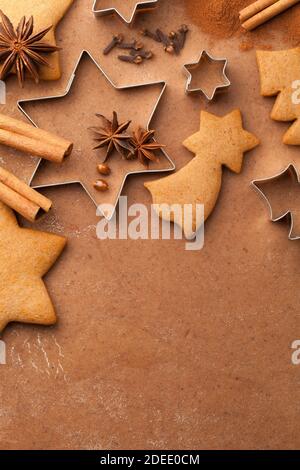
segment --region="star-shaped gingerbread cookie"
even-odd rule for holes
[[[19,22],[24,15],[27,19],[32,15],[34,19],[34,32],[40,31],[52,25],[53,27],[42,40],[52,45],[56,45],[55,34],[55,28],[73,2],[73,0],[18,0],[0,0],[0,8],[13,24],[15,28],[17,27]],[[59,53],[53,53],[47,57],[50,67],[44,66],[40,66],[40,78],[44,80],[55,80],[59,79],[61,75],[59,59]]]
[[[279,51],[257,51],[257,58],[259,69],[261,84],[261,95],[266,97],[278,95],[271,114],[272,120],[288,122],[295,121],[285,134],[283,138],[284,143],[290,145],[300,145],[300,106],[299,99],[294,99],[296,93],[295,84],[299,84],[300,76],[300,47],[294,49]]]
[[[56,321],[56,315],[42,278],[55,262],[66,244],[66,239],[53,234],[36,231],[30,229],[20,228],[13,212],[7,206],[0,202],[0,251],[1,269],[0,292],[0,334],[9,322],[15,322],[32,323],[46,325],[53,325]]]
[[[218,117],[207,112],[201,111],[201,126],[199,131],[184,141],[183,145],[196,155],[192,161],[179,171],[165,178],[153,182],[145,183],[145,187],[151,192],[157,213],[164,219],[176,223],[182,227],[186,236],[190,239],[200,227],[196,217],[196,204],[204,204],[204,215],[205,221],[214,209],[222,185],[222,166],[224,165],[235,173],[240,173],[243,159],[244,152],[251,150],[259,144],[258,139],[252,134],[243,129],[242,118],[240,110],[235,110],[223,117]],[[177,205],[183,209],[185,205],[192,205],[193,226],[186,225],[183,217],[184,209],[178,216],[171,211],[168,215],[164,205],[172,206]]]

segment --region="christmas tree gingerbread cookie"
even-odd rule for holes
[[[55,262],[67,243],[65,238],[52,234],[20,228],[13,212],[7,206],[0,202],[0,248],[1,270],[0,293],[0,334],[9,322],[15,322],[32,323],[46,325],[53,325],[56,321],[56,315],[42,278]]]
[[[241,114],[239,110],[235,110],[223,117],[218,117],[207,112],[201,111],[201,126],[199,131],[184,141],[183,145],[196,155],[194,159],[179,171],[165,178],[153,182],[145,183],[145,187],[151,192],[156,211],[163,219],[177,223],[183,228],[185,234],[189,239],[200,227],[196,214],[196,204],[204,204],[204,218],[207,219],[215,207],[220,192],[222,181],[222,166],[224,165],[235,173],[240,173],[242,165],[244,152],[251,150],[259,144],[258,139],[252,134],[243,129]],[[192,218],[193,222],[192,227],[187,226],[182,216],[183,209],[179,218],[171,210],[169,214],[163,209],[166,205],[170,206],[177,205],[182,208],[189,203],[193,209]]]
[[[279,51],[257,51],[257,59],[261,83],[261,95],[266,97],[278,95],[271,114],[272,119],[278,121],[290,122],[295,121],[285,134],[283,138],[284,143],[290,145],[300,145],[300,51],[300,47],[294,49]]]
[[[33,37],[38,33],[50,29],[44,36],[37,38],[36,44],[43,42],[53,48],[56,49],[55,28],[73,2],[73,0],[0,0],[0,9],[10,22],[12,28],[16,31],[24,16],[28,22],[33,18],[33,31],[30,30],[30,24],[28,24],[28,28],[25,32],[26,25],[24,25],[23,32],[21,39],[25,40]],[[43,56],[45,55],[48,66],[42,61],[35,60],[34,53],[41,52],[37,48],[33,49],[29,59],[34,66],[39,69],[39,78],[46,80],[55,80],[59,79],[61,75],[58,52],[53,52],[43,46],[41,50]],[[6,49],[2,46],[11,38],[11,34],[5,31],[5,24],[1,28],[1,54],[0,73],[2,70],[4,62],[7,57]],[[17,73],[22,65],[16,62],[13,66],[12,72]],[[30,63],[28,68],[24,67],[30,74]]]

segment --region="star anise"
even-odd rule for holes
[[[124,158],[126,154],[126,151],[130,153],[134,150],[130,143],[131,136],[125,133],[129,126],[132,121],[126,121],[125,123],[119,124],[117,114],[114,110],[112,122],[110,121],[104,116],[100,114],[96,114],[96,116],[102,119],[104,123],[104,127],[93,127],[89,129],[93,130],[99,136],[94,140],[100,143],[93,149],[95,150],[99,148],[107,147],[106,156],[104,161],[106,161],[112,153],[114,149]]]
[[[39,80],[39,72],[38,67],[42,65],[50,67],[49,62],[40,54],[48,53],[52,53],[59,50],[60,48],[44,42],[40,42],[43,37],[51,30],[51,26],[33,35],[34,21],[32,15],[27,22],[25,16],[21,19],[16,30],[7,16],[0,10],[1,19],[0,28],[0,61],[3,63],[0,75],[1,80],[5,79],[10,72],[15,70],[17,74],[20,86],[24,86],[25,74],[26,70],[38,84]]]
[[[133,136],[129,143],[134,147],[134,152],[129,154],[127,157],[128,159],[137,158],[144,165],[148,167],[149,161],[159,162],[159,158],[155,155],[155,151],[160,150],[166,146],[161,144],[160,144],[153,140],[155,132],[154,130],[146,131],[142,127],[138,127],[134,133],[133,131]]]

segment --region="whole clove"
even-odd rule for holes
[[[129,49],[137,51],[141,50],[144,46],[145,45],[141,42],[136,40],[134,40],[130,43],[126,43],[122,42],[118,45],[118,48],[123,49]]]
[[[181,46],[181,42],[179,38],[179,34],[174,32],[170,32],[172,33],[169,33],[169,37],[171,40],[171,44],[173,47],[176,54],[177,55],[179,55],[182,48]]]
[[[168,45],[170,43],[170,39],[169,38],[163,31],[158,28],[156,30],[156,34],[157,36],[164,45]]]
[[[177,32],[173,31],[170,32],[168,36],[171,41],[171,43],[173,46],[176,54],[178,55],[180,52],[184,47],[186,39],[187,34],[189,30],[188,26],[184,24],[183,25],[182,24]]]
[[[182,24],[178,31],[178,41],[180,49],[180,50],[184,48],[185,43],[187,35],[187,34],[189,30],[188,26],[186,24]]]
[[[103,51],[103,54],[106,55],[110,53],[117,45],[119,45],[123,42],[124,38],[125,37],[121,34],[117,34],[119,35],[114,35],[111,41],[105,48]]]
[[[153,32],[146,28],[145,28],[140,31],[143,36],[148,37],[159,43],[161,43],[164,47],[166,53],[179,55],[185,45],[187,34],[189,31],[189,27],[183,23],[177,31],[173,30],[167,34],[159,28],[158,28]],[[139,64],[143,62],[143,60],[150,60],[153,56],[153,52],[150,50],[144,50],[144,44],[140,41],[134,39],[130,42],[124,42],[124,37],[120,34],[113,36],[111,43],[103,50],[104,54],[108,54],[115,47],[129,51],[129,55],[119,55],[118,59],[124,62]]]
[[[124,62],[133,63],[138,65],[143,62],[143,57],[139,54],[137,55],[133,55],[135,56],[129,55],[120,55],[119,54],[118,59]]]
[[[160,39],[160,42],[162,42],[164,46],[164,50],[169,53],[173,54],[175,51],[174,45],[173,44],[169,37],[162,31],[159,28],[155,30],[157,35]]]
[[[177,33],[175,31],[171,31],[169,34],[169,37],[172,41],[177,35]]]
[[[142,50],[138,51],[132,50],[130,51],[130,55],[136,57],[136,56],[140,56],[144,59],[148,60],[152,58],[153,56],[153,52],[149,50]]]

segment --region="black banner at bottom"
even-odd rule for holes
[[[181,465],[192,466],[196,467],[205,464],[229,464],[233,465],[242,463],[248,465],[270,463],[300,463],[300,452],[296,451],[127,451],[122,451],[0,451],[0,459],[1,465],[5,463],[12,463],[22,464],[26,463],[35,464],[44,464],[69,463],[77,466],[81,464],[95,467],[111,465],[126,468],[137,468],[143,466],[154,465],[170,465],[175,467]]]

